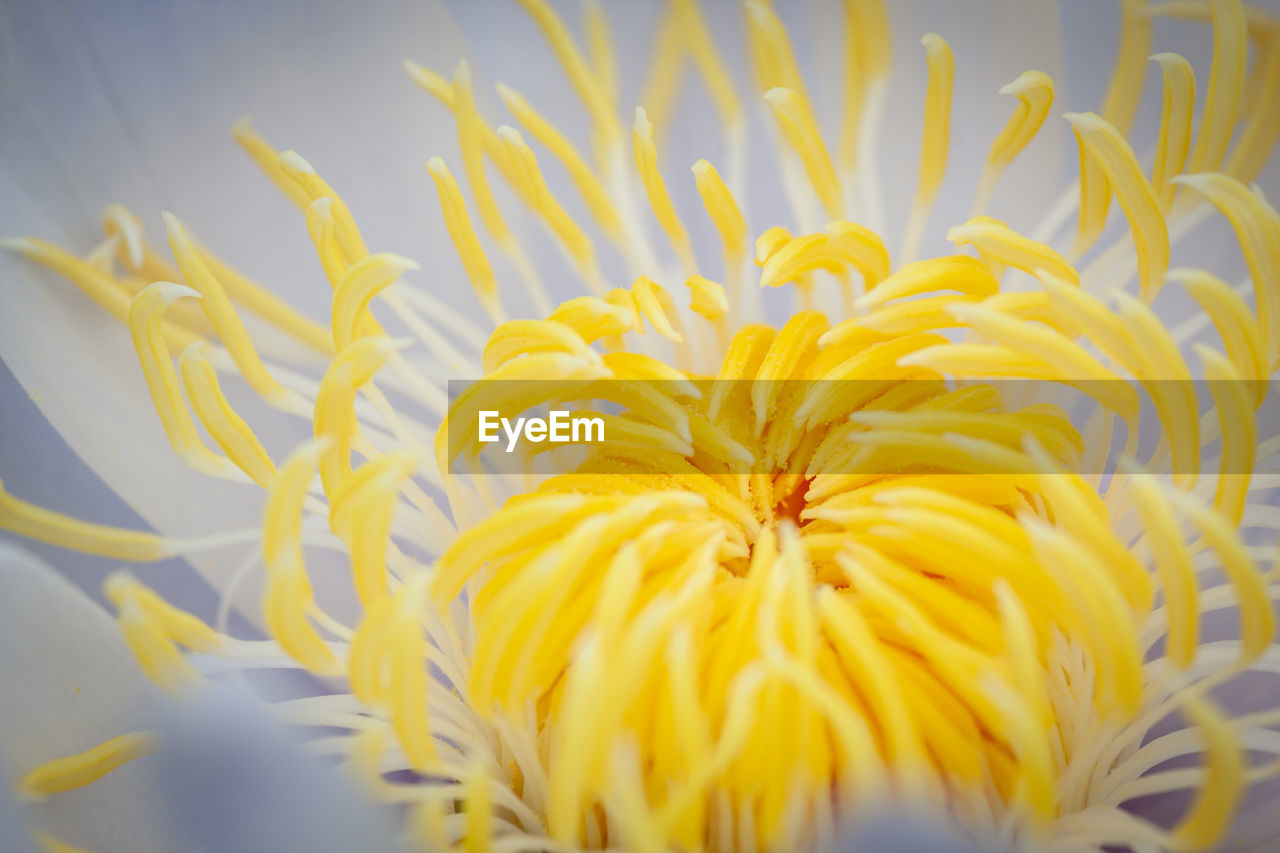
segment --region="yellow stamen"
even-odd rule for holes
[[[676,343],[683,343],[684,339],[676,326],[680,321],[673,302],[667,291],[651,279],[641,276],[632,285],[631,291],[635,298],[638,310],[654,327],[658,333]]]
[[[280,154],[279,161],[281,170],[299,186],[310,203],[322,198],[330,198],[330,212],[334,225],[334,235],[345,263],[349,265],[359,261],[369,253],[351,214],[344,201],[319,175],[311,164],[291,149]]]
[[[201,298],[200,294],[188,287],[168,282],[157,282],[143,290],[134,298],[128,319],[134,343],[153,404],[172,447],[186,463],[197,470],[223,477],[233,471],[229,460],[214,453],[204,445],[189,414],[163,333],[163,314],[169,304],[185,296]]]
[[[1167,226],[1151,185],[1143,173],[1136,156],[1117,128],[1095,114],[1070,113],[1065,116],[1072,124],[1082,151],[1100,167],[1125,214],[1134,240],[1138,266],[1140,292],[1145,300],[1152,301],[1162,285],[1169,264],[1170,248]]]
[[[717,42],[706,21],[698,0],[672,0],[671,8],[678,21],[683,43],[708,88],[723,123],[730,128],[736,127],[742,120],[742,107],[730,75],[716,46]]]
[[[263,518],[263,556],[267,579],[262,601],[262,611],[266,629],[284,651],[312,672],[325,676],[336,676],[343,670],[332,651],[307,619],[307,614],[314,606],[314,598],[305,567],[301,536],[301,518],[304,502],[323,446],[322,442],[310,442],[290,453],[270,487]]]
[[[698,159],[691,169],[694,175],[696,186],[709,216],[719,233],[726,254],[726,270],[740,263],[746,248],[747,225],[731,193],[712,164],[704,159]]]
[[[1018,99],[1019,105],[1001,132],[993,142],[985,164],[971,214],[976,216],[985,210],[996,185],[1003,172],[1034,138],[1042,126],[1052,106],[1054,98],[1054,82],[1044,71],[1026,71],[1016,79],[999,90],[1000,95],[1011,94]]]
[[[280,153],[266,140],[260,136],[252,126],[251,118],[245,117],[236,121],[232,126],[232,138],[241,146],[265,175],[300,209],[305,209],[312,200],[304,188],[295,181],[281,168]]]
[[[325,494],[333,499],[342,483],[351,473],[350,455],[357,428],[354,406],[355,396],[360,387],[367,383],[401,344],[383,337],[369,337],[356,340],[332,362],[321,381],[314,409],[314,438],[329,440],[320,455],[320,473]]]
[[[192,409],[210,435],[233,463],[258,485],[267,487],[275,474],[275,466],[251,428],[234,410],[223,394],[214,369],[203,353],[204,345],[196,341],[179,356],[179,369]]]
[[[1184,711],[1202,735],[1206,748],[1207,766],[1204,780],[1198,786],[1200,793],[1174,832],[1174,841],[1191,849],[1209,847],[1222,838],[1245,787],[1245,767],[1238,738],[1230,723],[1206,700],[1190,697],[1184,706]]]
[[[636,107],[633,137],[635,163],[645,189],[652,211],[668,238],[687,275],[696,274],[696,267],[689,238],[670,199],[657,162],[657,152],[653,140],[653,126],[642,107]]]
[[[1162,210],[1167,211],[1172,203],[1176,189],[1171,179],[1182,172],[1190,146],[1192,119],[1195,97],[1195,84],[1194,73],[1190,65],[1182,56],[1172,53],[1158,53],[1151,58],[1161,65],[1164,84],[1162,114],[1158,146],[1152,172],[1152,185],[1158,195]]]
[[[580,52],[566,26],[546,0],[518,0],[538,25],[564,68],[571,83],[588,110],[604,145],[612,144],[620,135],[620,129],[612,111],[606,87],[594,73]]]
[[[331,313],[331,324],[334,344],[338,352],[345,350],[355,338],[378,334],[378,327],[369,310],[369,305],[378,293],[397,282],[405,271],[421,269],[415,261],[392,253],[376,253],[365,257],[350,266],[334,291]]]
[[[261,362],[245,328],[217,278],[196,253],[181,224],[171,213],[163,214],[170,247],[188,285],[201,296],[200,304],[248,384],[271,404],[285,410],[307,412],[310,407],[295,394],[284,389],[269,373]]]
[[[117,610],[117,620],[123,637],[144,675],[160,688],[174,695],[181,695],[203,685],[206,681],[179,649],[179,643],[193,650],[209,651],[221,644],[218,635],[192,615],[169,604],[124,571],[118,571],[107,577],[103,587],[104,594]]]
[[[81,521],[27,502],[6,491],[0,480],[0,528],[20,536],[56,545],[61,548],[78,551],[130,562],[152,562],[172,555],[172,551],[162,538],[152,533]]]
[[[690,290],[692,299],[690,306],[692,310],[709,320],[716,320],[724,317],[729,308],[729,302],[723,285],[700,276],[692,276],[686,282]]]
[[[370,461],[344,480],[332,498],[330,522],[335,532],[348,544],[351,555],[351,571],[358,595],[366,609],[387,594],[387,570],[386,559],[392,515],[399,501],[402,486],[422,461],[422,452],[414,450],[384,455]]]
[[[1191,153],[1187,171],[1193,174],[1221,169],[1236,123],[1237,111],[1244,84],[1247,49],[1246,22],[1240,0],[1213,0],[1211,5],[1214,37],[1214,52],[1209,81],[1195,146]]]
[[[509,87],[499,83],[496,89],[506,105],[516,118],[533,137],[548,148],[563,165],[573,181],[597,224],[611,240],[618,241],[622,239],[621,223],[617,212],[603,184],[570,141],[563,136],[555,127],[530,106],[523,96]]]
[[[844,108],[839,148],[840,167],[850,173],[857,167],[858,146],[872,87],[884,78],[888,71],[890,37],[883,0],[844,0],[845,18]]]
[[[925,48],[928,71],[928,81],[925,103],[918,184],[904,236],[900,263],[907,264],[915,259],[927,220],[945,173],[948,158],[954,60],[949,44],[939,35],[929,32],[920,41]]]
[[[158,746],[157,736],[149,732],[137,732],[118,736],[81,753],[50,761],[22,777],[16,784],[16,793],[20,798],[35,799],[84,787],[121,766],[155,751]]]
[[[1074,267],[1049,246],[1029,239],[1014,231],[1004,223],[986,216],[978,216],[961,226],[956,226],[947,231],[947,239],[959,246],[973,244],[988,262],[993,261],[1009,265],[1033,275],[1042,269],[1057,277],[1075,284],[1079,284],[1079,276]]]

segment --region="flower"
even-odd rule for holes
[[[260,525],[209,527],[194,537],[90,524],[0,490],[0,526],[22,536],[131,563],[181,556],[221,569],[224,606],[252,576],[264,640],[243,639],[173,604],[124,570],[103,585],[125,642],[151,681],[182,698],[224,673],[266,668],[309,672],[314,692],[275,703],[285,721],[318,734],[313,748],[343,760],[375,799],[405,805],[407,836],[424,846],[476,849],[825,849],[867,813],[908,803],[990,844],[1068,849],[1204,849],[1223,839],[1249,786],[1274,774],[1276,704],[1245,714],[1224,706],[1228,682],[1274,671],[1274,543],[1264,403],[1280,358],[1280,217],[1256,187],[1280,127],[1269,109],[1280,81],[1280,21],[1231,0],[1160,5],[1124,0],[1115,70],[1099,111],[1065,113],[1079,150],[1079,178],[1033,222],[987,215],[1006,172],[1048,134],[1056,81],[1042,69],[1005,68],[1014,111],[974,164],[972,213],[946,228],[947,250],[926,239],[953,162],[953,89],[967,65],[941,33],[922,36],[923,112],[914,179],[879,171],[883,123],[905,112],[892,80],[887,4],[849,0],[841,13],[840,134],[832,137],[780,14],[761,2],[741,6],[750,80],[731,74],[706,13],[694,0],[672,0],[658,21],[654,68],[635,114],[624,111],[605,7],[588,3],[581,42],[544,0],[520,0],[559,62],[591,125],[584,140],[563,133],[512,86],[495,90],[518,126],[492,126],[466,62],[449,77],[410,61],[407,74],[454,115],[457,151],[428,161],[448,237],[492,331],[417,285],[418,261],[371,248],[351,206],[312,163],[237,121],[235,140],[296,207],[333,293],[326,326],[234,268],[171,214],[161,216],[170,262],[127,208],[107,207],[104,240],[84,257],[35,237],[7,238],[5,247],[64,276],[128,328],[151,402],[176,456],[198,473],[265,491]],[[623,408],[603,415],[613,440],[549,479],[459,473],[481,449],[469,431],[476,413],[597,396]],[[1176,53],[1157,53],[1164,99],[1148,168],[1132,143],[1155,20],[1168,15],[1208,21],[1214,50],[1198,123],[1192,66]],[[47,799],[87,785],[159,746],[154,733],[124,729],[22,768],[17,792]],[[682,203],[662,149],[679,136],[673,114],[685,59],[705,86],[724,135],[691,169],[700,211]],[[1222,258],[1197,253],[1192,229],[1219,213],[1235,233],[1250,279],[1235,289],[1208,269]],[[1012,401],[995,378],[1072,386],[1100,405],[1100,419],[1076,428],[1065,407]],[[235,382],[293,427],[287,452],[269,452],[253,405],[223,392]],[[524,208],[562,255],[560,266],[535,254],[511,215]],[[763,174],[776,175],[787,202],[748,216],[747,192]],[[749,105],[757,95],[774,156],[747,161]],[[1190,803],[1165,824],[1131,804],[1140,797],[1185,792]],[[312,583],[324,552],[338,554],[349,590]],[[900,233],[889,233],[884,200],[910,197]],[[1239,629],[1222,639],[1201,622],[1226,611]],[[556,301],[561,268],[590,294]],[[248,539],[254,556],[238,571],[222,557]],[[441,377],[485,374],[451,399]],[[1203,310],[1164,321],[1185,290]],[[1213,408],[1199,410],[1195,376],[1208,380]],[[553,159],[570,179],[562,188],[547,179]],[[796,311],[780,308],[777,287],[795,294]]]

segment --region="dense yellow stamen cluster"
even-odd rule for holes
[[[340,756],[377,798],[409,805],[409,838],[439,849],[825,850],[845,822],[888,802],[940,810],[972,834],[1093,849],[1127,842],[1196,849],[1220,839],[1248,783],[1273,771],[1272,716],[1232,718],[1213,704],[1211,690],[1251,668],[1274,668],[1276,577],[1240,530],[1255,523],[1275,442],[1260,442],[1257,414],[1280,362],[1280,216],[1251,181],[1280,133],[1270,97],[1280,90],[1280,23],[1233,0],[1123,3],[1117,67],[1100,113],[1067,113],[1080,149],[1079,217],[1073,245],[986,215],[1002,172],[1034,142],[1054,103],[1054,80],[1033,69],[1001,89],[1019,102],[987,153],[970,219],[946,232],[963,254],[915,260],[948,164],[952,81],[964,71],[940,34],[923,38],[928,77],[918,186],[898,257],[875,230],[874,129],[889,64],[886,8],[877,0],[848,0],[841,143],[829,150],[784,25],[766,2],[743,4],[754,87],[776,136],[778,165],[796,221],[755,226],[741,194],[742,106],[696,0],[672,0],[660,23],[648,92],[627,139],[604,6],[587,4],[585,51],[547,2],[520,0],[550,44],[593,123],[589,158],[509,86],[497,91],[521,128],[565,168],[591,219],[578,223],[559,202],[522,133],[481,116],[466,63],[450,78],[408,62],[409,76],[453,113],[470,201],[441,157],[427,163],[449,235],[493,330],[480,331],[409,281],[420,265],[397,254],[370,251],[347,205],[310,163],[237,122],[233,136],[299,210],[332,291],[329,328],[306,319],[198,244],[172,214],[163,216],[173,264],[146,243],[139,220],[115,205],[104,216],[105,241],[84,259],[31,237],[3,244],[64,276],[131,329],[144,380],[171,446],[195,469],[267,490],[261,528],[185,540],[79,522],[0,491],[0,528],[115,559],[142,562],[251,539],[260,543],[262,641],[237,640],[170,604],[123,571],[105,585],[126,641],[149,678],[179,695],[205,683],[212,658],[305,669],[348,690],[278,703],[285,720],[343,733],[314,739],[315,751]],[[476,411],[583,403],[583,396],[610,401],[608,450],[583,449],[588,473],[465,476],[481,466]],[[1149,170],[1129,142],[1156,15],[1198,18],[1213,25],[1214,55],[1201,121],[1193,123],[1195,73],[1181,56],[1157,53],[1165,89],[1159,136]],[[659,146],[687,57],[708,86],[726,129],[725,175],[707,160],[663,174]],[[490,183],[489,165],[548,232],[591,294],[551,305]],[[1213,207],[1231,223],[1251,276],[1247,292],[1202,269],[1169,269],[1179,230]],[[155,747],[153,736],[133,733],[32,770],[18,782],[24,796],[46,796],[86,784]],[[219,374],[236,374],[270,406],[306,421],[311,436],[277,465],[222,391]],[[723,248],[724,285],[703,274],[668,183],[678,174],[697,191]],[[1102,419],[1082,432],[1058,406],[1009,400],[997,377],[1072,384],[1099,403]],[[328,360],[314,379],[264,358],[236,308],[247,309]],[[349,625],[320,603],[306,564],[313,548],[343,554],[360,616]],[[1217,333],[1222,351],[1160,321],[1151,303],[1170,285],[1187,289]],[[795,286],[804,308],[778,323],[759,322],[743,292],[753,260],[759,287]],[[1122,808],[1142,794],[1187,790],[1192,803],[1174,827],[1157,827]],[[488,243],[510,261],[539,317],[508,319]],[[1075,261],[1106,233],[1114,197],[1129,233],[1082,270]],[[1230,608],[1240,616],[1237,639],[1205,643],[1201,616]],[[426,360],[485,377],[451,401]],[[618,287],[598,253],[615,250],[632,274]],[[1212,416],[1199,411],[1192,376],[1212,379]],[[1173,714],[1188,727],[1147,743],[1148,731]],[[645,232],[656,223],[673,256],[660,263]],[[1138,435],[1154,423],[1165,440],[1139,455]],[[1187,755],[1204,757],[1201,771],[1160,767]],[[1098,465],[1114,452],[1123,462],[1103,482]],[[843,300],[834,323],[816,306]]]

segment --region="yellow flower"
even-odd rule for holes
[[[432,260],[379,251],[341,195],[310,162],[237,121],[234,139],[297,209],[333,295],[325,326],[218,256],[171,213],[162,214],[167,259],[127,208],[107,207],[103,243],[79,254],[30,236],[3,245],[65,278],[129,329],[154,410],[176,455],[195,471],[266,492],[253,560],[221,579],[225,607],[249,577],[263,640],[242,639],[172,604],[122,569],[104,585],[126,643],[150,680],[184,698],[223,673],[267,665],[322,677],[326,693],[276,703],[287,723],[328,732],[312,746],[343,761],[376,800],[406,806],[405,837],[428,850],[827,850],[862,816],[903,805],[940,816],[985,844],[1063,849],[1207,849],[1223,840],[1250,785],[1276,774],[1278,703],[1241,715],[1221,701],[1230,682],[1277,671],[1273,429],[1266,407],[1280,357],[1280,217],[1256,185],[1280,131],[1280,19],[1232,0],[1157,4],[1123,0],[1115,71],[1097,112],[1064,112],[1079,151],[1078,177],[1034,220],[991,217],[1000,197],[1032,194],[1001,179],[1056,126],[1054,78],[1041,69],[1007,68],[1008,122],[986,128],[986,159],[953,163],[952,133],[973,134],[952,98],[968,64],[941,33],[925,33],[914,56],[890,55],[891,3],[848,0],[821,20],[839,31],[840,68],[816,83],[769,3],[742,4],[748,74],[734,74],[697,0],[671,0],[662,9],[641,107],[626,108],[606,7],[588,1],[580,39],[544,0],[519,0],[556,58],[591,127],[583,139],[562,131],[515,85],[495,87],[514,124],[496,126],[471,69],[405,64],[409,77],[453,115],[458,145],[427,161],[446,231],[489,326],[467,319]],[[245,530],[207,530],[195,538],[93,524],[0,489],[0,528],[117,561],[220,560]],[[603,399],[603,441],[543,476],[543,447],[519,455],[515,469],[488,473],[476,416]],[[152,732],[125,732],[22,769],[17,793],[40,799],[85,786],[162,744]],[[686,174],[668,164],[683,81],[698,79],[723,130]],[[1179,54],[1151,52],[1156,20],[1199,19],[1214,46],[1196,120],[1196,74]],[[1223,258],[1198,254],[1192,229],[1216,217],[1233,230],[1249,278],[1234,288],[1209,269]],[[877,158],[885,145],[918,147],[917,173],[907,187],[887,186]],[[935,207],[954,172],[972,175],[968,215],[941,228]],[[1134,132],[1150,59],[1163,74],[1159,127]],[[341,554],[346,595],[314,591],[312,569],[322,551]],[[1131,805],[1142,797],[1187,792],[1189,805],[1166,825]],[[260,434],[269,409],[308,426],[279,453]],[[1083,425],[1037,390],[1073,387],[1098,415]],[[747,207],[762,174],[779,183],[787,204]],[[884,122],[922,110],[918,137],[885,137]],[[539,224],[562,262],[545,260],[518,215]],[[923,71],[917,92],[890,86],[899,65]],[[1189,295],[1200,310],[1177,323],[1167,317]],[[1225,611],[1237,629],[1224,638],[1207,618]],[[818,98],[839,83],[837,123]],[[769,158],[746,156],[753,136],[773,145]],[[911,199],[892,229],[885,200]],[[587,293],[561,300],[565,274]]]

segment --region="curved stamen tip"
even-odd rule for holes
[[[283,152],[279,155],[280,165],[286,169],[306,174],[316,174],[316,171],[310,163],[293,149],[290,149]]]
[[[156,281],[142,290],[134,297],[135,301],[147,293],[152,292],[158,293],[167,305],[171,305],[179,299],[186,297],[201,299],[202,294],[189,286],[171,281]]]

